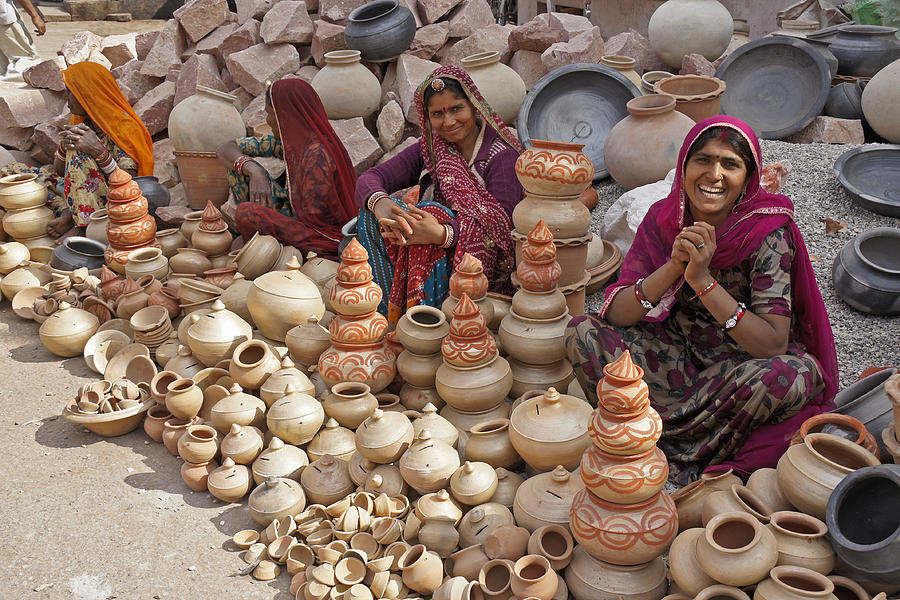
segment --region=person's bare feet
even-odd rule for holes
[[[47,234],[54,238],[58,238],[67,234],[75,225],[74,220],[69,210],[64,210],[60,216],[50,221],[48,225]]]

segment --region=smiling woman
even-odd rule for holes
[[[567,351],[581,383],[593,402],[603,367],[627,349],[644,372],[652,402],[665,424],[660,446],[673,463],[672,476],[687,484],[703,468],[714,471],[730,468],[745,476],[760,467],[775,465],[791,435],[807,417],[831,409],[837,381],[837,361],[831,328],[802,237],[793,220],[793,205],[788,198],[767,193],[760,186],[760,148],[753,130],[737,119],[720,116],[699,122],[684,140],[671,193],[651,208],[638,230],[617,282],[608,288],[600,314],[573,318],[567,333]]]

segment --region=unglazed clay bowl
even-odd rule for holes
[[[66,420],[83,425],[91,431],[105,437],[110,437],[122,435],[134,430],[140,425],[145,413],[154,403],[147,392],[141,391],[141,403],[128,409],[98,414],[84,414],[79,411],[74,399],[64,409],[63,416]]]

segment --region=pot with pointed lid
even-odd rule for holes
[[[46,272],[35,267],[31,267],[26,260],[21,265],[2,278],[0,282],[0,289],[5,297],[11,301],[19,291],[29,287],[40,287],[47,284],[51,281],[51,276]]]
[[[399,467],[404,480],[420,494],[437,491],[446,487],[449,482],[450,478],[460,465],[458,453],[449,445],[442,441],[433,438],[431,432],[427,429],[422,431],[399,459]]]
[[[298,481],[303,470],[309,463],[307,455],[301,448],[293,445],[287,445],[279,437],[273,437],[269,443],[268,447],[261,452],[254,461],[251,468],[255,484],[260,484],[269,477],[281,477]]]
[[[227,308],[239,316],[252,326],[256,326],[247,304],[247,299],[249,292],[253,285],[252,281],[247,280],[243,274],[239,272],[234,275],[231,285],[228,286],[219,298]]]
[[[584,489],[584,484],[579,476],[572,474],[560,465],[550,472],[537,475],[526,480],[517,488],[513,510],[517,523],[532,532],[543,525],[557,524],[569,529],[569,514],[575,494]]]
[[[201,221],[198,227],[191,235],[191,246],[205,251],[210,256],[220,255],[231,249],[232,237],[228,230],[228,226],[222,218],[221,212],[208,200],[201,217]]]
[[[306,508],[306,497],[302,486],[292,479],[276,477],[269,477],[250,494],[248,501],[248,505],[251,516],[256,522],[265,527],[277,518],[289,516],[293,517],[301,513]]]
[[[498,483],[497,489],[490,501],[499,503],[511,509],[514,505],[515,497],[519,488],[525,479],[520,475],[503,468],[497,468],[495,471],[497,475]]]
[[[454,502],[446,489],[442,489],[435,492],[426,494],[421,497],[416,504],[415,513],[418,518],[423,521],[428,518],[440,515],[453,518],[455,524],[458,525],[463,516],[463,512]]]
[[[166,364],[166,370],[174,372],[184,378],[191,378],[203,369],[202,363],[194,357],[189,348],[185,345],[179,345],[174,356]]]
[[[184,317],[192,321],[187,331],[188,343],[194,356],[207,366],[212,366],[222,360],[230,358],[235,350],[241,343],[252,339],[252,327],[237,314],[227,309],[220,299],[216,299],[210,312],[202,315],[198,311]]]
[[[461,503],[471,506],[482,504],[491,500],[497,490],[499,481],[495,469],[485,462],[467,461],[453,473],[449,481],[449,489],[454,498]]]
[[[383,294],[381,287],[373,281],[372,271],[368,261],[368,253],[354,236],[341,254],[341,264],[338,268],[334,285],[330,289],[328,298],[331,310],[340,314],[352,316],[363,315],[375,310],[382,298]]]
[[[329,418],[325,424],[308,444],[307,451],[312,461],[323,457],[327,454],[344,461],[349,461],[356,450],[354,431],[341,426],[335,419]]]
[[[455,447],[459,436],[459,430],[451,423],[446,419],[438,415],[436,407],[431,403],[427,403],[422,410],[422,416],[415,419],[413,423],[414,434],[417,436],[424,430],[429,430],[433,438],[444,442],[452,447]]]
[[[255,279],[247,297],[247,305],[255,323],[265,336],[277,341],[284,341],[288,330],[307,321],[311,315],[321,319],[326,309],[320,293],[314,282],[300,271],[300,263],[293,257],[288,263],[288,270],[267,273]]]
[[[297,445],[306,444],[315,436],[325,419],[325,414],[320,402],[311,395],[297,391],[292,385],[288,384],[285,395],[274,402],[266,414],[266,422],[270,432],[288,443]]]
[[[362,485],[363,489],[367,492],[375,494],[385,494],[388,496],[395,497],[401,495],[405,496],[408,492],[408,486],[401,473],[399,467],[393,464],[375,465],[371,470]]]
[[[233,424],[228,433],[222,440],[219,448],[223,458],[231,458],[235,463],[247,465],[251,464],[262,450],[264,441],[262,432],[257,427]]]
[[[318,324],[320,319],[315,316],[310,316],[305,323],[296,326],[287,331],[285,338],[285,343],[288,348],[291,358],[297,363],[307,366],[316,365],[322,353],[330,347],[331,343],[330,335],[327,329]]]
[[[306,374],[295,367],[294,362],[287,356],[281,360],[281,368],[270,375],[262,385],[259,391],[260,398],[270,407],[278,399],[284,396],[287,385],[292,385],[296,391],[315,397],[315,387]]]
[[[207,485],[209,492],[215,497],[227,503],[238,502],[247,494],[251,486],[250,469],[243,465],[237,465],[231,458],[225,458],[220,467],[209,474]]]
[[[349,475],[349,465],[347,461],[339,460],[329,454],[307,465],[301,475],[300,482],[309,502],[327,506],[343,498],[352,492],[355,486]]]
[[[509,435],[512,445],[527,463],[539,471],[548,471],[561,464],[568,470],[574,470],[580,462],[583,452],[591,444],[587,432],[587,426],[592,410],[591,406],[578,398],[564,394],[559,394],[553,387],[544,394],[527,400],[514,409],[511,415]]]
[[[633,362],[630,351],[626,349],[618,358],[603,367],[603,376],[597,386],[598,404],[611,413],[621,414],[642,411],[649,403],[649,392],[647,384],[643,380],[644,370]]]
[[[258,428],[262,426],[265,421],[266,406],[264,402],[256,397],[246,393],[239,384],[235,383],[229,389],[229,394],[217,402],[211,409],[211,423],[219,431],[224,434],[229,432],[233,424],[243,425],[251,425]]]
[[[515,526],[515,519],[511,511],[505,506],[499,503],[487,502],[479,505],[471,509],[464,515],[459,524],[460,542],[463,547],[467,546],[483,544],[490,534],[501,526]]]
[[[394,462],[400,458],[413,441],[414,431],[412,424],[406,416],[401,413],[391,411],[387,412],[377,409],[359,427],[356,432],[356,441],[357,449],[365,458],[381,464]]]
[[[332,387],[328,394],[323,398],[323,406],[326,414],[337,421],[341,425],[351,429],[355,429],[372,414],[378,406],[377,398],[371,393],[369,386],[356,382],[341,382]]]
[[[60,303],[59,309],[48,318],[40,327],[39,334],[42,343],[53,354],[64,357],[78,356],[82,354],[86,343],[96,332],[100,324],[96,316],[86,311],[72,306],[66,301]]]
[[[0,275],[6,275],[8,274],[30,259],[30,251],[26,246],[18,242],[8,242],[0,245]]]

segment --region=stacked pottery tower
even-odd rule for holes
[[[329,297],[331,305],[338,314],[328,326],[332,345],[319,356],[318,369],[329,388],[340,382],[351,381],[367,384],[373,393],[383,390],[396,376],[396,356],[386,345],[384,338],[387,328],[387,319],[376,310],[382,298],[382,289],[374,282],[366,249],[354,238],[343,251],[336,278],[337,282],[331,289]]]
[[[511,309],[501,322],[499,332],[500,341],[508,356],[513,375],[512,396],[517,397],[532,389],[546,390],[551,387],[564,390],[574,377],[573,368],[567,359],[564,338],[569,316],[566,299],[557,284],[562,271],[556,259],[557,253],[552,234],[542,218],[528,234],[516,272],[520,288],[513,297]]]
[[[480,415],[492,414],[503,403],[513,384],[513,376],[508,362],[500,356],[496,342],[488,329],[486,321],[478,307],[469,297],[467,293],[463,293],[453,313],[448,336],[443,340],[441,348],[443,360],[436,373],[435,384],[438,393],[450,408],[460,414],[476,418]]]
[[[110,268],[120,274],[124,274],[129,254],[135,250],[149,246],[159,247],[156,237],[156,223],[154,217],[149,214],[147,201],[137,184],[126,171],[117,168],[109,177],[109,189],[107,193],[107,212],[109,219],[107,226],[108,245],[105,254],[105,259]]]
[[[516,242],[516,262],[520,263],[527,234],[543,218],[552,235],[557,249],[557,260],[561,268],[558,284],[565,297],[571,315],[584,314],[585,287],[591,278],[585,268],[589,243],[592,237],[589,228],[591,219],[590,212],[578,198],[591,184],[594,174],[593,164],[582,151],[584,144],[532,140],[533,146],[521,154],[516,163],[516,174],[525,191],[525,197],[514,209],[512,218],[515,229],[512,234]]]
[[[200,224],[190,237],[191,247],[203,250],[206,254],[208,259],[214,263],[216,258],[223,256],[231,249],[232,237],[228,230],[228,226],[222,217],[221,212],[215,207],[211,201],[207,201],[207,205],[203,211]]]
[[[643,370],[632,362],[630,354],[627,349],[619,358],[603,368],[604,375],[597,387],[598,405],[591,417],[588,430],[592,443],[581,458],[581,473],[585,486],[574,498],[570,514],[570,525],[574,537],[592,558],[603,563],[631,567],[656,561],[668,548],[678,532],[678,519],[675,504],[663,488],[668,476],[668,466],[665,455],[656,445],[662,433],[661,417],[650,405],[648,387],[642,379]],[[597,568],[607,568],[602,563]]]
[[[448,321],[453,318],[453,311],[459,302],[463,293],[468,294],[470,299],[477,305],[489,327],[494,319],[494,304],[487,296],[489,282],[483,272],[483,266],[480,260],[466,252],[450,278],[449,284],[450,292],[447,298],[440,307]]]
[[[0,238],[5,239],[6,234],[29,248],[39,245],[55,246],[56,242],[47,235],[47,226],[54,217],[53,211],[45,206],[47,195],[46,188],[37,181],[37,174],[13,174],[0,178],[0,206],[8,212],[0,211]]]
[[[421,411],[429,402],[436,408],[440,408],[444,405],[435,388],[436,371],[443,362],[441,351],[442,342],[449,330],[449,324],[443,312],[437,308],[424,305],[418,305],[409,309],[399,321],[395,331],[396,340],[402,344],[404,349],[397,358],[397,370],[404,382],[399,394],[402,404],[408,408]]]

